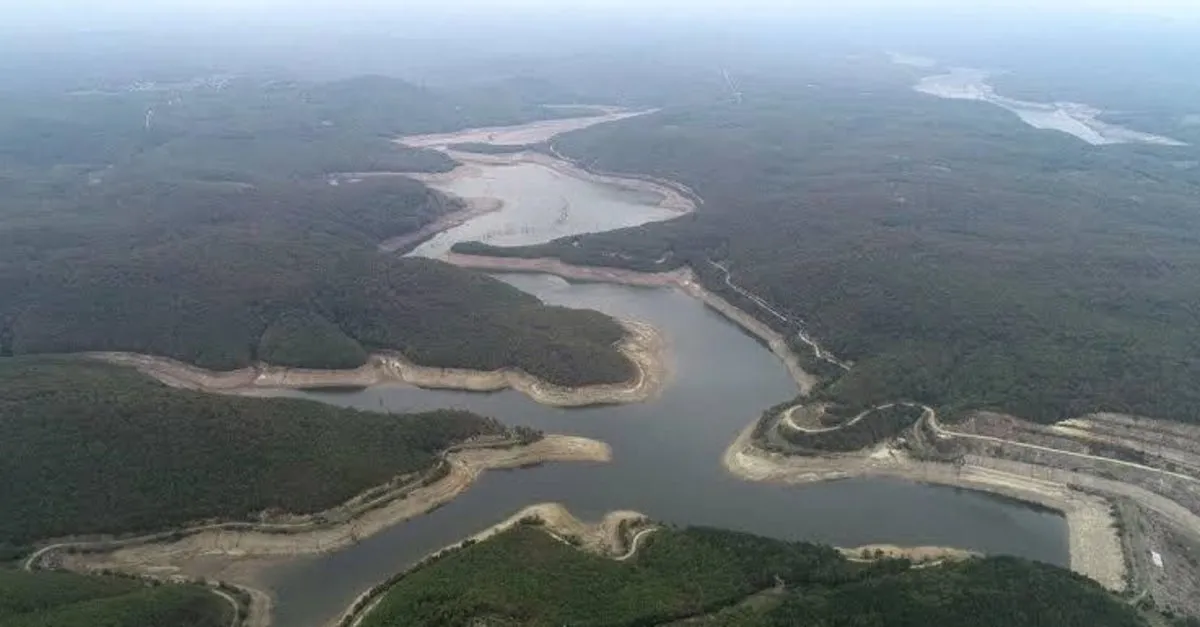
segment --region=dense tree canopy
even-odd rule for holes
[[[126,368],[72,358],[0,358],[0,487],[5,513],[0,519],[0,544],[20,545],[36,539],[83,533],[153,531],[203,519],[248,520],[267,509],[306,514],[333,507],[362,491],[400,475],[430,469],[443,449],[476,435],[504,433],[499,423],[460,410],[408,415],[390,415],[339,408],[304,400],[235,398],[168,388]]]
[[[0,570],[0,623],[6,627],[147,627],[165,625],[176,627],[227,627],[232,619],[233,609],[228,602],[209,591],[196,586],[172,585],[152,586],[133,580],[50,572],[29,572]]]
[[[395,350],[430,365],[490,369],[514,366],[561,385],[620,382],[633,376],[633,367],[613,346],[624,336],[621,326],[603,315],[548,307],[500,282],[432,262],[385,257],[375,250],[381,241],[416,231],[462,205],[403,176],[357,179],[351,172],[366,170],[440,170],[453,166],[442,154],[410,150],[389,141],[394,135],[527,120],[540,112],[521,103],[478,99],[469,92],[437,93],[390,79],[369,77],[332,83],[262,82],[247,79],[174,93],[142,92],[22,96],[0,106],[0,290],[0,355],[112,351],[132,351],[170,357],[212,369],[231,370],[262,361],[296,367],[347,368],[361,365],[370,351]]]

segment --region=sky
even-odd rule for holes
[[[1200,20],[1200,0],[765,0],[43,0],[35,3],[24,0],[0,0],[5,22],[11,26],[81,28],[147,24],[190,20],[219,21],[274,18],[294,20],[360,20],[383,19],[402,21],[416,14],[424,17],[540,14],[561,16],[604,15],[640,15],[731,18],[759,16],[780,16],[793,17],[815,13],[864,16],[912,11],[928,12],[977,13],[1009,12],[1029,16],[1058,13],[1101,14],[1127,14],[1189,20]]]

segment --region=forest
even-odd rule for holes
[[[1136,611],[1089,580],[1059,568],[1012,558],[988,558],[916,568],[906,560],[852,562],[830,547],[762,538],[736,532],[704,528],[664,529],[651,533],[633,558],[624,562],[589,554],[553,538],[537,527],[525,525],[453,552],[400,578],[361,623],[365,627],[410,625],[651,626],[690,619],[697,624],[760,626],[810,625],[824,627],[882,625],[902,627],[931,625],[984,627],[1061,626],[1141,627],[1146,624]]]
[[[940,100],[911,91],[919,71],[877,64],[842,74],[814,72],[788,79],[760,74],[743,77],[742,99],[670,107],[655,114],[557,137],[554,148],[592,168],[652,175],[685,183],[706,200],[696,214],[670,222],[503,251],[466,243],[459,250],[479,253],[558,257],[569,262],[657,271],[689,264],[709,289],[737,300],[711,261],[730,269],[730,280],[789,313],[792,322],[778,325],[788,333],[803,328],[854,367],[846,376],[827,382],[821,397],[848,405],[910,400],[938,406],[946,412],[987,407],[1044,422],[1102,410],[1188,421],[1200,419],[1198,336],[1192,332],[1200,323],[1200,215],[1193,210],[1200,183],[1200,169],[1179,166],[1196,160],[1196,147],[1091,146],[1068,135],[1030,129],[1006,111],[973,103]]]
[[[223,599],[202,587],[187,585],[150,585],[135,580],[54,572],[27,572],[0,569],[0,625],[7,627],[144,627],[155,625],[178,627],[227,627],[232,619],[233,608]]]
[[[366,77],[333,83],[234,80],[216,87],[147,92],[90,93],[17,99],[0,107],[0,188],[5,194],[0,213],[0,356],[123,350],[171,357],[210,369],[231,370],[262,362],[309,368],[347,368],[361,365],[371,351],[397,351],[425,365],[486,369],[513,367],[560,385],[621,382],[633,376],[633,366],[615,347],[625,333],[615,321],[599,314],[550,307],[498,281],[437,263],[378,254],[379,242],[417,230],[462,205],[402,176],[360,180],[345,172],[386,169],[438,171],[454,166],[442,153],[417,152],[389,141],[401,133],[437,131],[473,124],[516,122],[555,112],[509,101],[482,100],[460,92],[448,97],[392,79]]]
[[[0,520],[0,547],[13,554],[34,540],[78,534],[156,531],[200,520],[253,520],[262,512],[313,513],[336,506],[361,492],[401,475],[432,469],[445,448],[473,437],[508,433],[499,422],[462,411],[445,410],[419,414],[395,415],[344,409],[306,400],[237,398],[168,388],[131,369],[74,358],[0,358],[0,481],[0,498],[6,513]]]

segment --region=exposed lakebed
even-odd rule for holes
[[[511,424],[599,439],[613,446],[613,462],[557,464],[488,474],[451,503],[332,553],[287,559],[262,571],[261,580],[275,597],[275,624],[284,627],[312,627],[325,624],[344,610],[359,593],[409,566],[431,552],[465,538],[531,504],[549,501],[564,503],[577,517],[595,519],[614,509],[633,509],[670,524],[719,526],[782,538],[855,546],[864,544],[937,545],[1024,556],[1064,566],[1068,561],[1067,526],[1062,516],[982,493],[888,479],[860,478],[798,487],[741,481],[724,470],[721,455],[742,429],[768,407],[796,396],[798,386],[775,355],[738,327],[679,290],[590,283],[577,285],[552,276],[509,274],[500,278],[552,304],[591,309],[655,325],[667,341],[670,376],[661,396],[649,402],[565,410],[544,406],[513,390],[487,394],[429,390],[394,384],[347,392],[280,391],[276,393],[366,409],[399,412],[450,407],[474,410]],[[439,188],[464,196],[502,198],[509,210],[478,217],[427,242],[414,253],[438,257],[456,241],[490,238],[494,243],[535,243],[573,232],[604,230],[678,216],[659,206],[656,194],[623,189],[536,164],[474,165]]]
[[[462,241],[478,241],[501,246],[527,245],[579,234],[613,230],[677,217],[680,212],[658,206],[663,196],[652,191],[625,188],[581,179],[541,163],[519,162],[510,164],[475,163],[465,166],[451,176],[427,181],[431,187],[464,198],[492,198],[503,202],[499,210],[485,214],[437,235],[417,248],[412,254],[438,258],[448,253],[453,244]]]
[[[1058,131],[1072,135],[1092,145],[1105,145],[1131,143],[1139,143],[1166,146],[1182,146],[1186,144],[1175,139],[1138,131],[1106,122],[1101,119],[1103,111],[1084,104],[1068,102],[1043,103],[1024,101],[999,95],[987,81],[989,72],[967,68],[954,68],[946,73],[925,77],[914,87],[916,91],[946,99],[980,101],[1001,107],[1015,114],[1026,124],[1037,129]]]

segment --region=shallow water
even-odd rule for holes
[[[333,554],[302,558],[270,569],[264,576],[277,598],[276,617],[279,627],[308,627],[322,624],[346,608],[357,594],[437,549],[502,520],[524,506],[545,501],[562,501],[579,517],[594,519],[613,509],[634,509],[666,522],[727,527],[781,538],[810,540],[849,546],[862,544],[947,545],[993,553],[1016,554],[1065,566],[1068,560],[1066,523],[1060,516],[976,492],[883,479],[856,479],[799,487],[744,482],[726,473],[719,457],[738,432],[769,406],[796,396],[797,388],[775,356],[744,332],[698,302],[677,291],[596,284],[573,284],[545,275],[507,275],[501,278],[554,304],[591,308],[656,324],[668,341],[672,374],[661,398],[642,404],[566,410],[537,405],[519,393],[474,394],[393,386],[348,393],[287,392],[296,396],[367,409],[405,411],[449,407],[470,409],[510,423],[600,439],[613,445],[614,460],[607,464],[579,463],[546,465],[530,469],[488,473],[474,486],[450,504]]]
[[[539,164],[523,163],[514,165],[471,164],[464,175],[449,182],[429,184],[436,189],[466,198],[495,198],[505,202],[501,209],[441,233],[417,248],[412,254],[438,258],[448,252],[453,243],[460,241],[476,241],[505,246],[536,244],[567,236],[618,229],[678,217],[680,213],[658,207],[660,195],[580,179]]]

